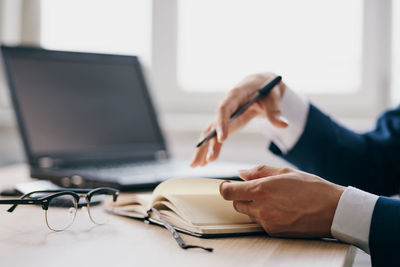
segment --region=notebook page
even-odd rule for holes
[[[237,212],[233,209],[232,201],[227,201],[223,199],[219,192],[219,187],[223,180],[204,178],[178,178],[168,180],[159,185],[152,194],[156,197],[160,195],[167,197],[184,216],[186,220],[190,221],[193,225],[218,225],[241,224],[253,223],[248,216]]]

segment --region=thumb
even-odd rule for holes
[[[274,167],[266,165],[261,165],[254,168],[250,169],[239,170],[239,177],[246,181],[271,176],[280,174],[280,172],[281,168]]]
[[[275,88],[275,89],[271,91],[269,96],[266,99],[266,112],[267,117],[272,124],[276,127],[280,128],[284,128],[288,126],[289,124],[288,120],[283,116],[282,117],[280,106],[280,102],[282,95],[278,88]]]

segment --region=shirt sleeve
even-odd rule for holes
[[[297,142],[301,136],[304,130],[306,123],[310,105],[308,100],[302,95],[298,94],[293,91],[287,86],[281,101],[281,108],[282,116],[288,120],[289,125],[285,128],[278,128],[272,125],[268,120],[264,120],[265,122],[261,127],[265,129],[261,129],[275,145],[280,149],[283,154],[285,154],[294,147]]]
[[[334,238],[344,242],[354,244],[369,254],[370,253],[369,246],[369,236],[372,216],[378,196],[366,192],[350,186],[343,192],[336,209],[331,228],[331,233]]]

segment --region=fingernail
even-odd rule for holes
[[[191,160],[190,162],[190,166],[193,167],[195,167],[197,165],[195,160],[196,158],[196,156],[194,155]]]
[[[276,118],[281,121],[288,125],[289,125],[289,121],[283,116],[282,115],[278,115]]]
[[[219,187],[219,190],[222,196],[222,194],[223,185],[226,183],[231,183],[231,181],[229,180],[225,180],[222,182],[221,183]]]

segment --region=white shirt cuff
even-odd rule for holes
[[[283,154],[285,154],[294,147],[294,146],[298,141],[303,133],[307,119],[309,110],[309,101],[302,95],[297,94],[288,87],[287,86],[285,92],[281,100],[281,112],[282,116],[288,120],[289,125],[285,128],[278,128],[273,126],[267,119],[263,131],[275,145],[276,144]]]
[[[354,244],[369,254],[369,237],[371,221],[374,208],[379,196],[377,196],[353,187],[347,187],[340,199],[336,209],[331,228],[331,233],[333,237],[344,242]]]

